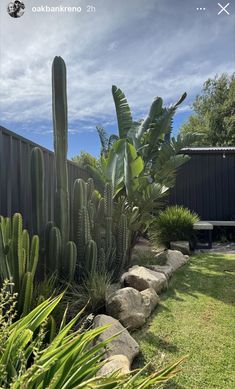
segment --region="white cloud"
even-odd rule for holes
[[[39,131],[36,126],[44,122],[47,127],[41,133],[51,132],[51,63],[55,55],[61,55],[67,63],[68,83],[69,118],[71,133],[95,131],[95,124],[108,123],[112,124],[115,120],[115,112],[111,94],[111,87],[113,83],[121,87],[126,94],[133,110],[133,115],[136,119],[143,116],[156,95],[162,96],[167,104],[174,102],[184,91],[188,91],[188,98],[181,108],[182,112],[188,110],[190,104],[206,79],[222,72],[232,72],[234,65],[234,48],[229,37],[232,32],[232,18],[225,21],[216,17],[216,12],[199,17],[194,8],[193,4],[198,1],[190,1],[190,5],[181,0],[176,2],[156,0],[127,0],[123,1],[105,0],[97,1],[96,14],[42,14],[30,13],[30,7],[36,4],[34,0],[26,1],[26,13],[22,18],[14,20],[7,15],[4,10],[5,5],[1,1],[1,31],[4,35],[0,42],[1,50],[1,114],[2,122],[31,125],[33,131]],[[50,5],[77,5],[78,0],[43,0],[39,3]],[[86,0],[79,2],[84,8]]]

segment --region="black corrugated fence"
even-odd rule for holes
[[[54,157],[54,153],[0,126],[0,215],[7,216],[11,216],[16,212],[22,213],[24,222],[24,227],[28,229],[32,233],[32,209],[30,177],[30,157],[32,148],[37,146],[41,148],[44,154],[45,172],[45,209],[46,221],[53,220],[54,208],[55,178]],[[70,196],[72,193],[72,187],[76,178],[82,178],[87,179],[88,175],[86,171],[70,161],[68,161],[68,171],[70,191]]]
[[[190,155],[191,159],[181,167],[177,175],[176,184],[170,195],[170,204],[181,204],[198,213],[202,220],[235,220],[235,148],[219,149],[214,148],[215,149],[188,149],[185,153]],[[32,148],[36,146],[40,147],[44,153],[45,171],[45,212],[47,221],[53,220],[55,183],[54,153],[0,126],[0,214],[4,216],[10,216],[17,212],[22,213],[24,220],[24,226],[32,232],[32,212],[30,178],[30,156]],[[69,176],[70,196],[72,193],[72,187],[76,178],[88,179],[88,174],[85,170],[78,167],[75,163],[68,161],[68,172]]]
[[[171,192],[170,203],[183,205],[198,213],[202,220],[214,220],[225,221],[235,220],[235,148],[208,148],[204,149],[188,149],[187,153],[191,158],[188,162],[181,167],[177,175],[176,184],[174,188]]]

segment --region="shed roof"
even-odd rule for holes
[[[184,148],[180,151],[186,154],[193,154],[210,153],[233,153],[231,154],[235,153],[235,147],[193,147],[189,148]]]

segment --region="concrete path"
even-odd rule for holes
[[[207,249],[196,250],[196,253],[202,253],[200,252],[206,253],[210,253],[227,254],[234,254],[235,256],[235,243],[229,242],[225,243],[213,243],[212,247],[213,248],[209,250]]]

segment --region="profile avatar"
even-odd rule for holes
[[[25,6],[23,2],[19,0],[15,0],[14,2],[11,2],[8,4],[7,11],[10,16],[14,18],[18,18],[22,16],[24,14],[25,10]]]

